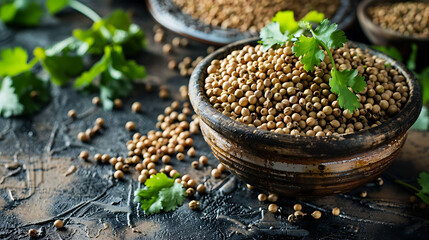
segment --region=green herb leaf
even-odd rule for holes
[[[28,57],[27,52],[22,48],[18,47],[14,48],[15,49],[9,48],[5,49],[0,52],[0,76],[7,76],[5,75],[13,76],[29,70],[33,67],[34,63],[28,64],[27,61]]]
[[[7,118],[13,116],[19,115],[23,113],[24,109],[24,107],[19,101],[18,95],[15,93],[15,89],[12,84],[12,80],[11,77],[7,77],[2,80],[1,79],[0,94],[0,115]]]
[[[46,2],[46,6],[49,11],[51,14],[55,14],[57,13],[66,7],[67,7],[70,1],[71,0],[47,0]]]
[[[347,39],[344,32],[341,30],[337,29],[338,27],[337,23],[330,24],[329,20],[325,18],[315,30],[313,36],[323,43],[329,48],[338,48],[343,46],[343,44],[347,42]]]
[[[332,92],[336,93],[338,95],[338,99],[339,105],[344,109],[348,109],[351,113],[360,106],[357,95],[351,91],[350,91],[348,87],[351,87],[354,91],[359,92],[363,91],[366,85],[366,83],[363,76],[358,75],[357,70],[345,70],[341,72],[332,68],[331,73],[332,77],[329,82],[330,87]]]
[[[421,187],[421,188],[420,192],[425,194],[429,194],[429,174],[426,172],[421,172],[419,175],[418,182]]]
[[[9,25],[24,26],[37,26],[40,22],[40,20],[43,14],[43,11],[39,2],[35,0],[15,0],[4,4],[0,8],[0,18],[4,23]]]
[[[407,62],[407,68],[412,71],[415,71],[416,67],[416,60],[417,56],[418,48],[417,44],[413,43],[411,46],[411,52],[409,58]]]
[[[263,44],[262,45],[262,50],[265,51],[275,46],[280,46],[284,45],[289,38],[287,34],[282,34],[280,30],[280,24],[277,22],[273,22],[262,28],[260,33],[260,37],[262,40],[258,42]]]
[[[162,209],[166,212],[174,210],[183,203],[185,196],[185,191],[183,187],[180,183],[175,183],[173,179],[169,178],[163,173],[159,173],[145,181],[146,188],[136,190],[134,194],[135,196],[134,201],[140,203],[143,210],[145,214],[150,214],[159,213]]]
[[[292,33],[299,29],[299,27],[298,23],[295,19],[294,16],[294,12],[289,10],[290,11],[281,11],[277,12],[275,16],[273,17],[271,21],[279,23],[279,25],[281,33],[285,33],[287,32]]]
[[[320,13],[315,10],[308,12],[300,21],[310,22],[319,23],[324,20],[325,16],[324,13]]]
[[[294,45],[292,48],[293,52],[298,56],[302,56],[301,62],[304,64],[304,69],[307,71],[313,71],[315,66],[319,66],[321,61],[323,60],[325,56],[324,51],[320,49],[318,41],[314,38],[309,38],[305,36],[301,36],[297,42],[296,41]]]
[[[373,48],[380,51],[385,53],[395,59],[402,62],[403,59],[401,54],[398,49],[394,47],[378,46],[372,46],[372,48]]]

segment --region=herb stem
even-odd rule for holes
[[[332,54],[330,50],[324,42],[319,40],[316,36],[316,35],[311,27],[309,29],[313,36],[317,41],[326,51],[327,52],[332,64],[332,68],[335,70],[337,70],[335,66],[335,62],[333,58]]]
[[[419,192],[420,190],[413,186],[403,181],[396,179],[395,178],[394,182],[403,186],[410,189],[414,190],[415,192]]]
[[[91,19],[94,22],[101,20],[101,17],[94,11],[85,5],[80,2],[75,0],[71,0],[69,3],[69,6],[79,12]]]

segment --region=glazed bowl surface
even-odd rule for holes
[[[420,88],[415,77],[403,65],[392,58],[378,51],[369,48],[364,44],[349,42],[349,46],[367,49],[369,53],[383,58],[402,73],[406,79],[410,90],[408,102],[398,114],[379,126],[366,130],[351,134],[327,137],[294,136],[287,134],[279,134],[251,127],[234,120],[222,114],[211,105],[204,89],[204,82],[207,75],[207,68],[214,59],[223,59],[232,51],[241,49],[246,45],[257,45],[258,38],[254,38],[233,43],[218,50],[205,58],[196,68],[191,77],[189,85],[189,93],[192,106],[200,118],[201,130],[205,140],[210,146],[217,159],[229,170],[247,183],[259,188],[284,195],[295,196],[314,196],[327,195],[350,191],[371,181],[384,171],[390,165],[401,149],[406,139],[408,130],[419,116],[422,105]]]

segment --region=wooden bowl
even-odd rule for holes
[[[145,0],[149,11],[155,20],[166,28],[177,33],[189,38],[209,44],[218,45],[225,45],[240,40],[257,36],[259,33],[246,32],[242,32],[237,29],[230,28],[225,29],[208,25],[199,20],[194,19],[189,15],[185,14],[172,0]],[[331,20],[332,22],[336,22],[339,26],[339,28],[344,30],[354,22],[356,14],[355,13],[356,3],[352,0],[341,0],[340,5]]]
[[[363,44],[350,42],[350,46],[368,49],[369,53],[386,59],[386,63],[390,64],[398,69],[405,77],[410,89],[409,99],[400,113],[381,125],[367,130],[345,135],[326,137],[312,137],[294,136],[287,134],[279,134],[247,126],[224,115],[213,107],[209,102],[204,90],[204,81],[207,76],[207,68],[212,60],[225,58],[231,51],[241,49],[246,45],[257,45],[257,38],[245,40],[223,47],[205,58],[195,69],[190,79],[189,88],[190,99],[193,107],[200,118],[201,130],[206,141],[219,161],[233,173],[246,182],[256,187],[273,192],[285,195],[300,196],[309,196],[326,195],[350,191],[371,181],[384,171],[398,154],[406,139],[408,130],[418,117],[422,106],[421,91],[416,79],[403,65],[392,58]]]
[[[357,12],[358,20],[365,34],[370,40],[373,44],[387,46],[404,46],[412,44],[410,43],[415,43],[419,44],[419,47],[427,49],[427,45],[429,42],[429,37],[410,36],[406,36],[398,32],[388,29],[383,28],[373,22],[367,10],[371,6],[381,3],[386,2],[390,3],[399,2],[405,2],[405,0],[366,0],[361,2],[358,6]],[[429,2],[429,0],[423,0],[423,2]]]

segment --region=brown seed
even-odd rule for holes
[[[267,201],[273,202],[277,202],[278,198],[278,195],[273,193],[270,193],[267,198],[269,200]]]
[[[183,175],[181,179],[183,180],[181,181],[188,182],[191,178],[189,174],[184,174],[186,175]]]
[[[88,134],[87,136],[84,132],[79,132],[77,136],[77,139],[80,141],[85,142],[89,140]]]
[[[332,213],[335,217],[336,216],[340,215],[340,209],[337,207],[336,207],[332,209]]]
[[[376,181],[377,185],[382,186],[384,183],[383,179],[380,177],[376,179]]]
[[[162,51],[166,54],[168,54],[172,52],[172,48],[171,44],[167,44],[169,43],[165,44],[162,46]]]
[[[98,153],[94,155],[94,159],[96,162],[100,162],[102,159],[102,155]]]
[[[246,184],[247,188],[251,190],[255,189],[253,188],[255,187],[249,184]]]
[[[138,180],[140,183],[145,183],[145,180],[146,182],[147,176],[145,175],[139,175]]]
[[[291,214],[289,215],[287,221],[288,219],[288,222],[292,223],[296,223],[297,219],[297,217],[293,214]]]
[[[185,157],[183,153],[179,152],[178,154],[177,152],[176,158],[180,161],[184,160]]]
[[[172,177],[173,178],[177,176],[180,176],[180,174],[177,170],[173,169],[174,170],[170,171],[170,175],[169,173],[170,177]]]
[[[89,157],[89,152],[85,150],[83,151],[81,151],[79,155],[79,158],[85,160],[87,160]]]
[[[118,99],[114,99],[114,108],[119,109],[123,107],[123,103],[121,99],[117,98]]]
[[[196,155],[195,150],[192,146],[187,152],[187,155],[191,157],[194,157]]]
[[[150,175],[148,169],[143,169],[140,174],[143,175],[145,175],[147,177]]]
[[[101,101],[99,97],[97,96],[96,96],[92,98],[92,104],[96,105],[100,105],[101,103]]]
[[[129,172],[130,166],[128,164],[124,164],[122,167],[122,171],[125,172]]]
[[[172,158],[168,155],[164,155],[162,158],[162,162],[165,163],[169,163],[171,159]]]
[[[161,89],[159,92],[159,97],[163,99],[167,99],[169,96],[168,90],[164,89]]]
[[[258,195],[258,199],[261,203],[262,202],[266,201],[267,197],[265,194],[262,193]]]
[[[58,229],[59,229],[63,228],[64,224],[62,220],[56,220],[54,223],[54,227]]]
[[[196,189],[198,189],[196,190],[200,193],[205,193],[206,192],[206,188],[204,184],[199,184]]]
[[[71,118],[75,118],[77,115],[76,111],[73,109],[72,109],[68,111],[68,117]]]
[[[221,171],[220,171],[216,168],[217,169],[213,169],[211,172],[211,175],[216,178],[219,178],[221,175]]]
[[[301,211],[302,209],[302,205],[300,204],[295,204],[293,207],[294,210],[297,211]]]
[[[194,188],[191,187],[191,188],[186,189],[186,196],[190,197],[193,196],[194,196],[195,192]]]
[[[172,40],[172,45],[175,47],[179,47],[180,43],[180,38],[178,37],[174,37]]]
[[[204,166],[208,164],[208,158],[205,156],[201,156],[199,159],[200,164],[204,165]]]
[[[142,106],[140,102],[134,102],[131,107],[132,112],[134,113],[141,112],[142,110]]]
[[[278,211],[278,206],[276,204],[272,203],[268,206],[268,211],[274,213]]]
[[[115,169],[118,170],[122,170],[122,169],[124,165],[124,163],[122,162],[117,162],[114,166]]]
[[[199,202],[195,200],[191,200],[193,201],[190,201],[188,205],[191,210],[194,210],[198,208],[199,204]]]
[[[110,156],[107,154],[103,154],[101,158],[101,161],[105,163],[106,163],[110,160]]]
[[[180,44],[184,47],[188,46],[189,42],[189,40],[185,38],[181,38],[180,40]]]
[[[294,216],[298,218],[302,218],[306,215],[308,214],[306,214],[301,211],[295,211],[294,214]]]
[[[118,179],[122,179],[124,175],[123,171],[121,170],[116,170],[114,173],[114,178]]]
[[[314,211],[311,215],[314,219],[319,219],[322,215],[323,214],[319,211],[318,210]]]
[[[193,161],[191,164],[192,167],[194,168],[198,168],[199,166],[199,162],[197,161]]]
[[[409,197],[409,202],[412,203],[416,202],[417,198],[416,196],[412,195]]]
[[[136,126],[135,122],[131,121],[129,121],[125,124],[125,128],[130,131],[131,131],[135,130]]]
[[[168,63],[168,68],[172,70],[176,68],[177,66],[177,64],[175,60],[170,60]]]
[[[220,163],[219,163],[217,167],[218,170],[222,173],[226,171],[226,169],[224,165]]]
[[[74,173],[77,169],[77,167],[73,165],[69,167],[65,173],[65,176],[68,176]]]
[[[117,158],[114,157],[110,159],[109,162],[111,165],[116,166],[114,165],[118,162]]]
[[[360,197],[364,198],[367,197],[367,191],[363,191],[360,193]]]
[[[100,127],[104,126],[104,122],[105,123],[103,118],[97,118],[95,122],[95,124],[99,126]]]
[[[38,231],[35,229],[29,229],[28,234],[30,237],[36,237],[38,235]]]
[[[195,180],[191,179],[188,181],[187,180],[187,185],[190,187],[196,187],[196,183],[197,184]]]

